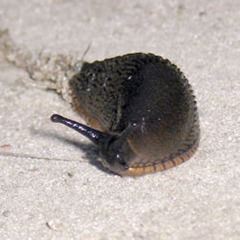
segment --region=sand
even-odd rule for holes
[[[0,239],[82,239],[86,240],[145,239],[163,240],[168,239],[240,239],[240,166],[239,162],[240,136],[240,67],[240,17],[239,13],[240,2],[236,0],[166,1],[109,1],[76,1],[54,0],[32,1],[0,0],[0,33],[7,29],[10,37],[0,40],[0,170]],[[72,131],[49,121],[51,114],[58,113],[70,118],[81,121],[70,105],[57,94],[35,85],[29,74],[29,67],[44,55],[52,57],[58,55],[81,59],[90,44],[90,48],[83,59],[89,62],[132,52],[150,52],[168,59],[179,66],[189,80],[196,94],[199,109],[201,128],[201,141],[199,149],[191,160],[167,171],[136,178],[123,178],[107,173],[95,164],[90,163],[98,158],[96,149],[87,139]],[[45,65],[40,62],[36,79],[46,79],[46,75],[41,76]]]

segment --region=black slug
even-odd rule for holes
[[[102,158],[101,163],[112,172],[125,176],[141,175],[167,169],[182,163],[191,157],[197,149],[199,141],[200,132],[196,102],[191,87],[181,71],[167,59],[151,54],[135,53],[91,63],[84,62],[81,71],[73,76],[69,82],[69,86],[73,100],[74,107],[86,121],[89,127],[55,114],[50,118],[54,122],[58,122],[76,130],[88,138],[99,147]]]

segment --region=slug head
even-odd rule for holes
[[[111,171],[120,175],[123,175],[127,171],[129,167],[128,163],[133,159],[134,155],[127,141],[129,136],[133,131],[136,125],[132,125],[128,127],[119,135],[114,134],[110,133],[105,133],[89,127],[80,123],[68,119],[56,114],[51,116],[51,120],[65,125],[75,130],[85,136],[90,140],[96,145],[98,146],[102,157],[101,163],[107,168]]]

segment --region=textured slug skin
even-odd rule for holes
[[[77,110],[86,120],[89,125],[94,128],[119,135],[130,126],[135,126],[133,131],[128,136],[123,148],[127,150],[124,158],[128,168],[123,170],[110,165],[105,160],[105,165],[111,170],[121,175],[141,175],[151,172],[164,170],[179,164],[184,161],[190,158],[196,150],[198,145],[200,133],[196,103],[190,86],[187,80],[177,67],[168,61],[158,56],[151,54],[135,53],[91,63],[84,63],[81,71],[72,78],[69,83],[73,98],[73,102]]]

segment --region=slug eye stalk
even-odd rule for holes
[[[104,133],[94,129],[82,124],[64,117],[60,115],[56,114],[55,114],[51,116],[51,121],[53,122],[60,123],[78,132],[86,137],[90,140],[95,144],[99,146],[100,145],[108,139],[113,137],[112,136],[112,135]]]

